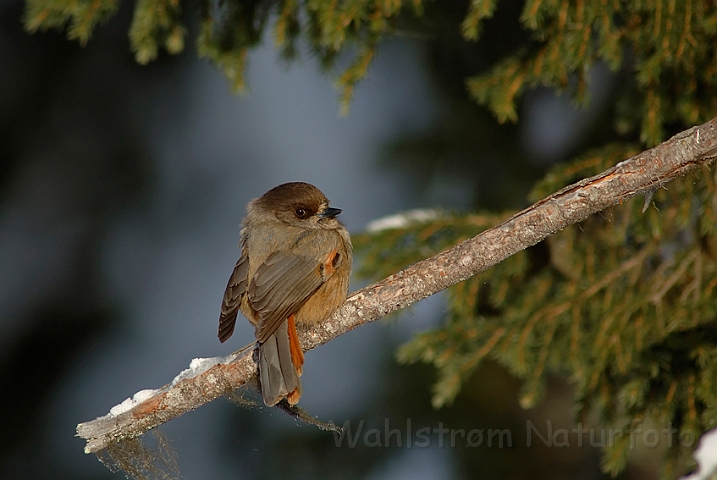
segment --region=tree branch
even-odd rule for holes
[[[717,117],[702,125],[686,130],[656,147],[635,156],[598,175],[573,184],[536,203],[502,223],[435,256],[417,263],[379,282],[352,293],[344,304],[326,321],[301,334],[303,349],[308,351],[360,326],[407,306],[492,267],[510,256],[591,215],[636,195],[649,195],[668,182],[701,166],[706,167],[717,157]],[[126,408],[77,426],[77,435],[87,440],[85,453],[96,453],[115,442],[134,438],[170,420],[241,387],[256,375],[257,369],[249,346],[225,358],[197,360],[171,383],[158,390],[138,393],[133,402],[127,401]]]

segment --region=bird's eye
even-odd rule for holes
[[[295,210],[295,215],[299,218],[303,218],[306,216],[307,212],[304,208],[300,207]]]

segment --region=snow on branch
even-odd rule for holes
[[[689,129],[653,148],[622,162],[600,174],[580,181],[561,190],[538,202],[502,223],[437,255],[417,263],[381,281],[352,293],[344,304],[326,321],[301,334],[303,349],[308,351],[360,326],[407,306],[488,269],[514,254],[541,241],[547,237],[608,207],[618,204],[635,195],[644,195],[649,199],[654,191],[674,179],[700,167],[707,167],[717,156],[717,117],[700,126]],[[173,382],[157,390],[143,390],[114,408],[105,416],[77,425],[77,435],[87,440],[85,453],[97,453],[117,442],[133,439],[166,422],[243,386],[257,374],[257,368],[252,356],[252,346],[248,346],[226,357],[193,360],[189,368],[178,375]]]

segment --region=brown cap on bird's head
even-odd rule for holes
[[[321,228],[328,229],[337,228],[341,225],[335,218],[342,210],[329,207],[329,201],[326,197],[317,187],[305,182],[291,182],[274,187],[262,196],[251,201],[247,206],[248,215],[246,221],[250,223],[257,223],[278,221],[285,224],[300,226],[304,228]]]

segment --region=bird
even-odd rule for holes
[[[303,182],[291,182],[274,187],[263,195],[249,202],[240,234],[241,255],[230,277],[223,297],[219,321],[218,336],[221,343],[230,338],[234,330],[239,310],[254,325],[259,357],[259,381],[263,402],[272,407],[285,398],[290,405],[298,403],[302,393],[300,377],[303,372],[304,357],[297,330],[322,322],[334,312],[346,299],[352,265],[352,246],[349,232],[337,217],[343,210],[329,206],[329,200],[316,186]]]

